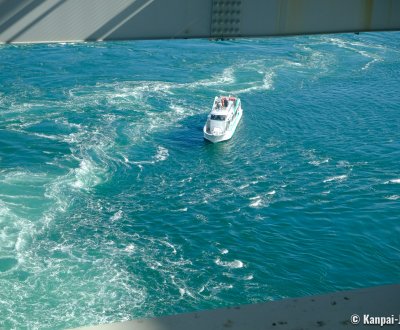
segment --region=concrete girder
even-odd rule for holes
[[[393,30],[400,30],[400,0],[112,0],[0,0],[0,43],[22,43],[117,40],[142,39],[259,37],[304,34]]]

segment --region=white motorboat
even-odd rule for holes
[[[208,116],[207,121],[203,129],[204,134],[204,138],[214,143],[224,141],[230,139],[233,135],[242,116],[242,111],[241,102],[239,98],[231,96],[217,96],[214,100],[212,110]]]

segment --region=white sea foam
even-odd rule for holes
[[[234,83],[235,81],[234,71],[234,67],[228,67],[223,70],[222,73],[220,71],[218,74],[214,75],[209,79],[200,80],[192,83],[189,83],[186,87],[192,89],[202,87],[210,87],[224,85],[229,85]]]
[[[36,231],[34,226],[31,222],[27,221],[26,222],[24,221],[23,225],[21,222],[21,229],[18,234],[17,239],[15,243],[15,250],[18,252],[26,251],[29,245],[29,241],[31,241],[33,235],[35,235]]]
[[[203,222],[207,222],[208,219],[205,215],[201,214],[196,214],[195,217],[196,219]]]
[[[400,195],[393,195],[385,197],[386,199],[391,200],[396,200],[400,199]]]
[[[30,219],[21,217],[15,210],[15,206],[9,207],[10,204],[0,200],[0,249],[3,253],[3,255],[8,251],[12,251],[13,257],[20,263],[24,263],[24,255],[29,248],[33,236],[36,234],[37,230],[35,224]]]
[[[186,110],[186,108],[184,106],[173,103],[169,106],[177,115],[180,115],[185,114]]]
[[[250,82],[250,87],[246,87],[241,89],[235,90],[230,93],[237,95],[238,95],[255,91],[263,91],[272,90],[274,81],[275,73],[272,71],[270,71],[265,73],[261,83],[256,81],[254,82]]]
[[[31,133],[32,135],[43,138],[56,141],[61,140],[63,139],[59,137],[61,136],[54,135],[50,135],[41,133]]]
[[[400,178],[396,179],[392,179],[384,182],[384,184],[389,184],[391,183],[396,184],[400,184]]]
[[[130,244],[126,246],[124,250],[124,251],[129,252],[133,252],[135,250],[135,246],[134,244]]]
[[[121,210],[120,210],[116,212],[110,219],[112,222],[117,221],[121,219],[123,215],[123,211]]]
[[[161,146],[158,146],[157,148],[157,152],[154,158],[156,162],[164,161],[168,158],[169,154],[169,150]]]
[[[166,246],[167,246],[172,249],[173,254],[176,254],[177,252],[177,251],[174,245],[167,241],[161,240],[159,241]]]
[[[130,162],[128,157],[126,155],[122,154],[120,154],[123,159],[124,163],[128,164]]]
[[[229,252],[229,250],[227,249],[222,249],[221,252],[221,254],[225,255],[223,254],[228,254]]]
[[[215,286],[211,288],[210,289],[213,295],[216,295],[223,290],[228,290],[233,288],[233,286],[232,284],[220,283]]]
[[[322,181],[325,183],[334,181],[341,182],[347,179],[349,177],[346,175],[341,175],[337,176],[329,177]]]
[[[383,61],[382,57],[377,54],[370,51],[365,50],[366,48],[370,49],[375,47],[372,45],[370,45],[359,42],[349,41],[345,41],[341,39],[337,38],[329,38],[328,40],[333,44],[341,48],[343,48],[357,53],[366,58],[370,59],[370,61],[362,67],[362,70],[367,70],[373,63]]]
[[[225,267],[232,269],[243,268],[244,266],[243,262],[239,260],[229,261],[231,262],[225,261],[220,261],[222,260],[218,257],[215,261],[216,264],[220,266]]]
[[[258,196],[251,197],[248,199],[252,202],[248,205],[251,207],[256,208],[262,206],[262,200],[261,196],[257,195]]]
[[[250,203],[250,207],[256,208],[261,206],[262,204],[262,200],[260,199],[255,200],[254,202]]]
[[[339,167],[343,167],[347,168],[351,167],[351,165],[348,161],[344,160],[339,160],[341,161],[338,161],[336,166]]]
[[[318,160],[314,160],[307,162],[310,164],[316,166],[318,166],[322,164],[327,163],[329,162],[329,158],[325,158],[325,159]]]
[[[176,287],[177,287],[181,297],[182,297],[185,295],[195,299],[195,297],[189,289],[186,284],[182,279],[177,279],[175,275],[171,274],[170,277],[172,284]]]
[[[31,185],[31,184],[35,186],[42,184],[40,183],[45,183],[48,181],[48,177],[46,173],[35,173],[28,171],[20,171],[16,170],[18,171],[13,171],[6,173],[4,177],[1,181],[8,184],[18,184]]]
[[[94,162],[89,159],[82,159],[80,163],[79,168],[74,169],[75,175],[75,181],[71,183],[73,187],[78,188],[84,189],[88,189],[92,188],[97,185],[102,181],[100,177],[96,174],[99,170]]]
[[[267,192],[267,195],[275,195],[276,193],[276,191],[274,190]]]

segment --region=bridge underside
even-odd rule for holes
[[[105,40],[192,38],[226,38],[276,36],[302,34],[395,30],[400,30],[400,0],[245,0],[75,0],[0,0],[0,43],[96,41]]]

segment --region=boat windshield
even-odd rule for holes
[[[225,115],[211,115],[211,120],[217,120],[224,121],[226,117]]]

